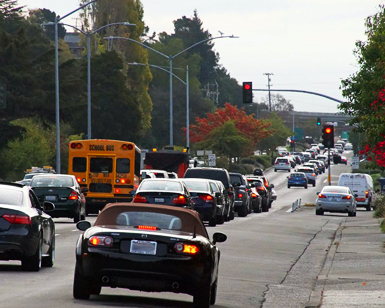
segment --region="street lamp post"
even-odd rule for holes
[[[177,54],[168,56],[148,46],[133,39],[128,38],[124,37],[113,37],[115,36],[106,37],[105,39],[109,40],[114,39],[124,39],[138,44],[161,55],[169,60],[169,65],[170,83],[169,88],[170,86],[170,145],[172,148],[173,144],[173,91],[172,78],[173,74],[172,71],[173,59],[174,59],[183,53],[198,45],[215,39],[228,38],[239,38],[231,34],[231,36],[220,36],[206,39],[198,42],[185,49],[178,53]]]
[[[132,24],[128,22],[119,22],[117,23],[113,23],[102,26],[97,29],[90,32],[87,32],[80,29],[72,25],[63,23],[59,23],[62,25],[70,27],[80,32],[87,37],[87,123],[88,121],[87,128],[87,139],[91,139],[91,55],[90,40],[92,35],[105,28],[117,25],[130,26],[137,26],[134,24]]]
[[[188,148],[190,147],[189,128],[189,70],[187,65],[186,68],[186,81],[184,81],[176,75],[174,73],[170,74],[173,76],[183,83],[186,87],[186,147]],[[166,69],[160,66],[148,64],[140,63],[132,62],[134,63],[126,63],[130,65],[145,66],[153,67],[169,73],[170,72]]]
[[[61,174],[61,168],[60,145],[60,119],[59,96],[59,66],[58,43],[58,23],[65,18],[72,14],[99,0],[91,0],[78,8],[63,16],[64,17],[55,16],[55,22],[50,24],[54,24],[55,34],[55,114],[56,122],[55,120],[56,128],[56,172]]]

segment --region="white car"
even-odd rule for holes
[[[282,170],[290,172],[291,170],[291,160],[287,157],[277,157],[274,164],[274,171],[277,172],[277,170]]]
[[[346,143],[345,147],[344,148],[345,151],[352,150],[353,150],[353,145],[350,143]]]
[[[355,197],[351,191],[348,187],[338,186],[324,186],[321,192],[317,192],[316,207],[316,215],[322,215],[326,212],[348,213],[349,216],[356,216],[356,201]]]

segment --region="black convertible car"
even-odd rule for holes
[[[44,212],[54,211],[54,205],[50,202],[44,202],[40,204],[38,199],[29,186],[25,186],[16,183],[0,182],[0,260],[21,260],[22,270],[31,271],[39,271],[41,266],[52,267],[55,259],[55,226],[51,217]]]
[[[81,221],[77,223],[78,230],[86,231],[79,237],[76,248],[76,262],[73,289],[73,296],[77,299],[89,299],[90,295],[99,295],[102,287],[123,288],[152,292],[169,292],[189,294],[193,296],[194,308],[204,308],[214,304],[216,299],[220,253],[215,244],[219,242],[223,242],[228,238],[222,233],[214,233],[212,241],[210,240],[205,227],[198,213],[193,210],[171,206],[137,203],[114,203],[106,206],[100,213],[93,227],[88,221]]]

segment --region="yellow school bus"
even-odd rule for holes
[[[68,174],[74,175],[82,188],[88,188],[86,195],[86,208],[87,214],[96,213],[104,207],[107,203],[114,202],[124,202],[132,200],[132,192],[139,185],[140,169],[141,151],[134,143],[126,141],[90,139],[92,140],[77,140],[69,142],[69,155]]]

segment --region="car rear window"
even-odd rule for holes
[[[117,217],[115,223],[116,225],[125,226],[131,226],[136,227],[138,226],[155,227],[162,229],[181,230],[182,228],[182,222],[179,217],[167,214],[150,212],[121,212]]]
[[[277,158],[277,162],[280,163],[286,163],[288,160],[289,159],[283,158]]]
[[[308,173],[312,173],[315,172],[311,169],[298,169],[299,172]]]
[[[31,187],[70,187],[74,185],[72,177],[67,176],[69,177],[62,176],[58,177],[52,176],[36,176],[32,179],[31,183]]]
[[[202,182],[198,181],[193,181],[183,180],[183,181],[186,185],[188,187],[189,191],[202,191],[206,192],[209,191],[208,183],[203,181]]]
[[[217,180],[221,181],[224,185],[226,189],[229,188],[229,180],[228,173],[224,170],[203,169],[198,169],[192,168],[194,169],[188,169],[183,177],[188,178],[201,178],[208,179]]]
[[[304,174],[298,173],[294,173],[289,176],[293,177],[298,178],[303,178],[304,176]]]
[[[348,193],[348,188],[344,187],[334,186],[325,186],[322,191],[322,192],[331,193],[331,192],[338,193]]]
[[[4,188],[0,188],[0,204],[11,205],[17,206],[21,206],[23,202],[23,193],[20,191],[9,189]]]
[[[145,190],[149,191],[153,190],[172,191],[182,191],[182,186],[180,183],[172,181],[152,181],[144,180],[141,184],[139,190]]]
[[[231,183],[234,184],[234,183],[238,183],[242,184],[243,180],[242,182],[242,177],[239,175],[234,175],[230,174]]]

